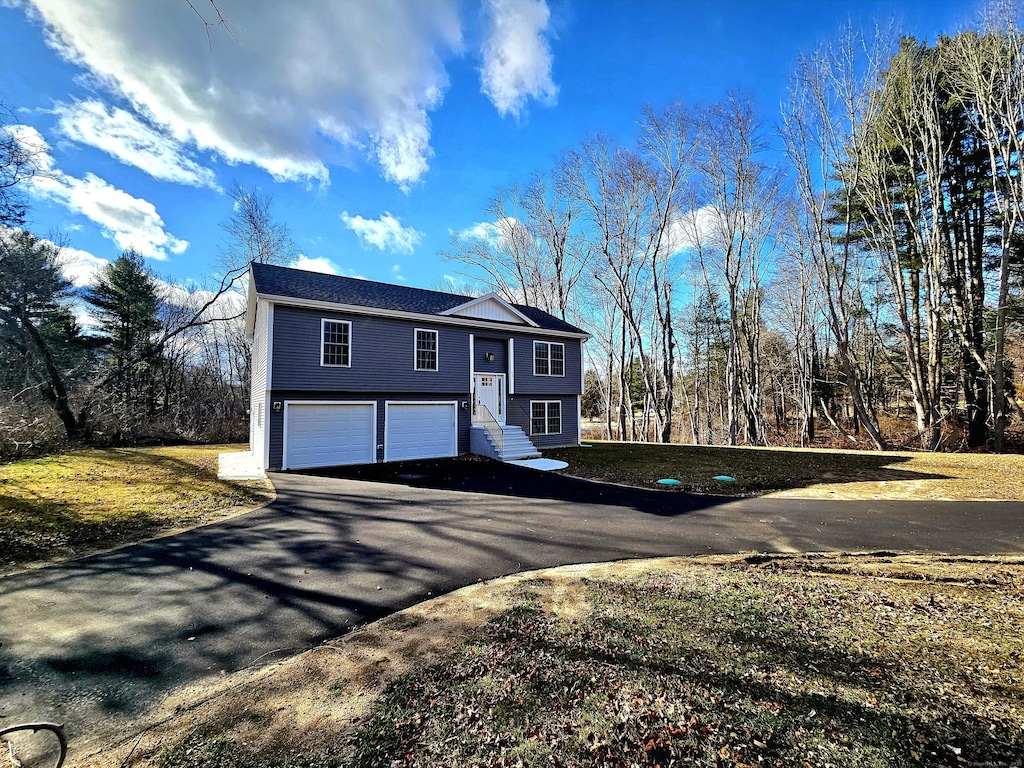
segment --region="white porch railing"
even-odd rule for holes
[[[502,427],[496,420],[486,405],[482,403],[477,403],[473,418],[473,425],[485,428],[498,450],[499,456],[504,456],[504,433]]]

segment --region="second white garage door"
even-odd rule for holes
[[[308,468],[363,463],[375,462],[376,407],[374,403],[302,403],[290,402],[285,405],[284,469]]]
[[[395,461],[456,456],[458,452],[457,433],[457,402],[387,402],[385,418],[385,461]]]

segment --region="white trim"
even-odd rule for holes
[[[476,388],[478,378],[486,376],[496,379],[495,387],[498,379],[505,381],[505,386],[499,388],[500,399],[498,404],[499,414],[492,414],[501,425],[507,425],[507,401],[508,397],[507,388],[507,378],[506,374],[498,373],[478,372],[474,374],[473,387],[471,393],[472,400],[471,419],[471,423],[473,421],[472,416],[476,409]]]
[[[448,405],[452,407],[454,444],[454,452],[451,456],[457,456],[459,451],[458,418],[458,400],[385,400],[385,407],[384,438],[384,455],[383,462],[387,462],[391,460],[389,457],[389,448],[388,429],[390,406],[395,405],[399,406],[406,405]]]
[[[290,405],[371,405],[373,409],[373,431],[372,436],[374,458],[372,463],[377,463],[376,454],[377,419],[377,404],[376,400],[362,401],[338,400],[283,400],[282,457],[282,471],[290,468],[287,461],[288,441],[288,409]]]
[[[321,318],[320,367],[345,368],[352,368],[353,347],[353,343],[352,321],[333,318]],[[326,322],[345,324],[348,326],[348,364],[327,364],[324,362],[325,326]]]
[[[537,323],[529,318],[500,296],[496,292],[491,292],[482,296],[473,299],[469,301],[445,311],[438,313],[443,316],[447,316],[454,315],[460,312],[487,301],[495,301],[508,311],[518,317],[525,323],[533,327],[537,327]]]
[[[264,425],[263,468],[265,470],[270,468],[270,443],[271,427],[270,420],[272,415],[270,399],[270,392],[268,389],[265,393],[263,405],[264,413]]]
[[[514,352],[515,346],[515,338],[511,336],[508,339],[508,360],[507,364],[508,374],[508,395],[514,395],[515,371],[515,356]]]
[[[577,394],[577,444],[582,444],[582,396]]]
[[[559,398],[554,400],[530,400],[529,416],[530,422],[530,435],[546,436],[563,434],[562,425],[563,421],[562,408],[561,409],[562,402]],[[533,404],[541,403],[545,404],[545,432],[535,433],[533,430]],[[559,424],[560,428],[556,433],[549,430],[547,405],[557,403],[559,406]]]
[[[267,302],[267,313],[267,352],[265,389],[269,391],[272,387],[272,371],[273,349],[274,306],[273,303]]]
[[[565,344],[561,342],[533,340],[532,348],[533,372],[533,376],[542,376],[560,378],[565,378]],[[537,373],[536,359],[536,344],[545,344],[549,347],[547,359],[548,363],[549,373],[545,374],[541,374]],[[551,374],[551,356],[550,347],[554,345],[558,345],[562,347],[562,374]]]
[[[245,322],[246,338],[252,340],[255,330],[256,311],[258,295],[255,288],[255,282],[253,278],[252,267],[252,263],[250,263],[247,274],[246,298],[247,302],[246,309]]]
[[[465,326],[508,333],[510,329],[509,324],[472,318],[419,313],[321,301],[269,294],[257,294],[257,298],[267,301],[272,301],[278,304],[314,310],[327,310],[342,313],[416,320],[429,323]],[[590,334],[583,332],[562,331],[538,327],[530,329],[529,333],[536,335],[547,335],[558,337],[586,339],[590,338]]]
[[[414,327],[413,362],[413,370],[419,372],[438,372],[440,368],[440,357],[439,332],[435,329]],[[418,348],[418,338],[417,334],[421,331],[427,333],[433,333],[435,337],[435,368],[421,368],[417,366]]]
[[[475,339],[474,334],[470,333],[469,336],[469,384],[471,396],[473,396],[473,388],[475,380]]]
[[[579,384],[579,388],[578,391],[581,396],[585,393],[585,366],[586,354],[583,345],[588,341],[585,339],[581,341],[580,350]]]

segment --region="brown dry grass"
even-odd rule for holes
[[[33,565],[46,564],[196,526],[258,507],[274,497],[269,481],[223,481],[218,479],[218,453],[243,448],[223,445],[83,450],[0,465],[0,574]]]
[[[648,764],[648,757],[677,752],[690,765],[775,765],[956,765],[963,761],[998,765],[1024,743],[1024,676],[1019,625],[1024,619],[1024,559],[834,554],[685,558],[567,567],[511,576],[437,598],[259,672],[246,672],[178,693],[152,712],[143,731],[73,764],[98,767],[225,768],[229,766],[452,765]]]
[[[545,451],[545,456],[569,462],[567,473],[580,477],[656,489],[658,478],[674,478],[683,481],[678,490],[723,495],[761,495],[796,498],[845,499],[988,500],[1024,500],[1024,455],[1014,454],[891,452],[693,446],[593,441],[590,448],[573,448]],[[717,474],[735,477],[733,484],[713,480]]]

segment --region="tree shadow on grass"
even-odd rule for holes
[[[566,472],[579,477],[650,487],[660,478],[678,478],[682,483],[676,490],[734,496],[763,494],[768,492],[810,487],[824,483],[895,482],[950,479],[944,475],[899,469],[891,465],[909,462],[909,457],[867,451],[855,452],[828,452],[713,446],[668,445],[628,443],[595,443],[586,448],[568,448],[545,451],[545,457],[566,461],[570,465]],[[731,476],[735,482],[715,481],[716,476]]]

